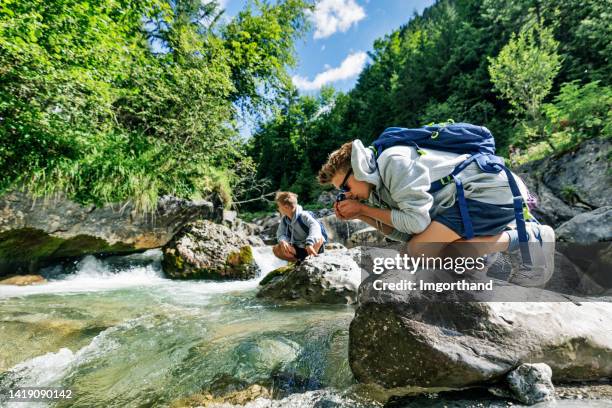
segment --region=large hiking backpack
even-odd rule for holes
[[[428,192],[435,193],[451,182],[455,182],[457,193],[457,199],[465,233],[467,239],[473,238],[474,234],[462,183],[457,175],[474,161],[482,171],[489,173],[498,173],[502,171],[506,173],[513,198],[513,204],[519,240],[522,244],[529,240],[526,229],[525,220],[531,217],[514,176],[506,166],[503,159],[495,154],[495,143],[493,135],[486,127],[465,123],[451,123],[434,124],[412,129],[395,127],[387,128],[371,146],[377,159],[386,148],[401,145],[415,147],[420,156],[426,153],[422,148],[462,154],[470,154],[468,158],[457,166],[450,174],[432,183]],[[528,251],[527,245],[520,245],[523,262],[531,265],[531,261]]]
[[[311,211],[303,211],[298,218],[297,216],[297,220],[301,228],[308,234],[309,232],[309,228],[307,224],[303,220],[301,215],[304,213],[310,214],[318,223],[321,229],[322,235],[326,244],[328,241],[328,234],[325,227],[318,218],[317,219]],[[283,216],[282,221],[286,226],[288,228],[292,228],[287,217]]]

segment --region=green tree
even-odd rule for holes
[[[526,115],[533,124],[541,127],[542,109],[542,104],[552,87],[553,81],[561,66],[561,58],[557,53],[558,42],[554,39],[550,30],[530,28],[520,32],[518,36],[513,35],[508,43],[495,58],[488,57],[490,64],[489,71],[494,87],[504,98],[508,100],[517,116]]]
[[[282,0],[273,4],[258,2],[229,23],[223,24],[218,3],[196,0],[0,0],[0,179],[0,190],[25,187],[37,194],[66,193],[82,203],[99,203],[132,200],[142,210],[152,210],[161,194],[170,194],[196,199],[217,190],[229,199],[229,186],[252,169],[252,162],[245,158],[245,147],[236,130],[236,101],[260,99],[267,90],[286,87],[286,69],[293,53],[293,43],[304,24],[304,3],[296,0]]]

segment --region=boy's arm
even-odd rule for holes
[[[305,212],[301,214],[301,216],[305,223],[309,228],[309,232],[307,237],[305,241],[306,246],[313,245],[319,240],[323,238],[321,228],[318,222],[311,214]]]
[[[410,234],[417,234],[425,230],[431,222],[429,211],[433,204],[433,196],[427,192],[431,184],[429,171],[417,158],[413,159],[401,154],[389,155],[379,169],[383,183],[390,193],[391,197],[398,205],[399,209],[388,210],[369,207],[365,208],[365,215],[370,216],[383,222],[391,221],[391,225],[399,232]]]

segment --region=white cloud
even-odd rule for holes
[[[338,81],[347,79],[358,75],[366,64],[367,56],[366,52],[357,52],[350,55],[344,59],[339,67],[335,68],[329,68],[315,76],[314,80],[310,80],[304,77],[297,75],[292,78],[294,85],[301,90],[316,90],[327,84]]]
[[[353,0],[322,0],[317,3],[314,11],[311,15],[315,28],[314,39],[327,38],[338,31],[345,32],[354,24],[366,17],[364,9]]]

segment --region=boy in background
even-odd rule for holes
[[[321,226],[311,213],[302,209],[297,200],[298,196],[294,193],[290,192],[278,192],[275,197],[278,210],[281,214],[282,218],[277,230],[277,238],[278,244],[273,247],[273,251],[276,257],[291,262],[304,260],[308,256],[323,253],[325,240],[323,234]]]

